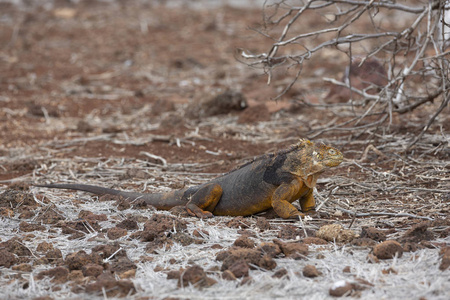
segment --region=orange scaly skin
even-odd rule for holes
[[[329,168],[337,166],[343,161],[343,154],[335,148],[321,144],[316,144],[303,138],[298,143],[285,150],[276,153],[263,155],[248,163],[232,171],[203,184],[166,193],[147,194],[121,191],[95,186],[79,184],[52,184],[36,185],[42,187],[69,189],[85,191],[99,195],[107,194],[123,196],[131,201],[141,199],[158,209],[167,210],[175,206],[183,205],[191,215],[201,218],[224,215],[233,216],[247,216],[273,208],[278,215],[283,218],[294,218],[315,210],[315,201],[313,197],[313,190],[320,174]],[[302,212],[298,211],[291,203],[298,199],[299,200]]]

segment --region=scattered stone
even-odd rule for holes
[[[272,242],[263,242],[265,243],[261,243],[257,249],[261,251],[263,254],[268,255],[268,256],[273,258],[277,256],[281,253],[281,249],[280,246]]]
[[[366,237],[362,237],[360,238],[356,238],[351,241],[351,245],[361,247],[373,247],[378,243],[374,240]]]
[[[294,240],[298,240],[303,237],[305,237],[304,231],[301,229],[295,226],[291,225],[283,225],[280,229],[278,233],[277,237],[281,239]]]
[[[132,295],[136,293],[136,290],[133,283],[128,280],[117,280],[110,274],[104,273],[97,277],[97,281],[93,283],[86,285],[85,290],[88,293],[102,294],[105,293],[107,297],[123,297]],[[82,292],[82,290],[79,291]]]
[[[352,284],[344,280],[340,280],[340,281],[335,282],[329,290],[329,294],[334,297],[341,297],[345,295],[350,295],[351,292],[353,288]]]
[[[37,279],[41,280],[42,279],[47,276],[53,278],[51,281],[55,283],[65,283],[68,279],[69,270],[65,267],[59,266],[48,270],[42,271],[37,275]]]
[[[375,246],[373,250],[373,254],[379,259],[391,259],[396,255],[399,257],[401,257],[403,253],[403,249],[401,245],[397,242],[392,240],[388,240],[388,241],[383,242]]]
[[[160,237],[164,236],[164,234],[173,230],[177,232],[183,232],[187,227],[185,222],[173,216],[169,215],[155,214],[144,224],[144,228],[141,239],[143,241],[153,241],[156,237]]]
[[[350,242],[357,237],[357,234],[351,230],[345,229],[340,225],[338,224],[333,224],[329,225],[325,225],[320,228],[316,233],[316,237],[321,238],[327,241],[331,242],[346,243]]]
[[[270,230],[271,228],[270,222],[264,217],[257,217],[256,222],[256,228],[257,226],[260,230],[262,232],[266,230]]]
[[[199,266],[195,265],[186,269],[182,274],[179,279],[178,284],[179,287],[185,287],[191,284],[198,288],[207,287],[211,286],[217,283],[214,279],[207,277],[205,271]]]
[[[114,244],[100,245],[96,246],[92,249],[92,253],[97,253],[103,259],[110,258],[113,254],[115,258],[120,257],[126,256],[126,251],[123,249],[119,251],[121,245],[116,242],[112,243]]]
[[[16,263],[16,259],[15,255],[5,250],[1,249],[0,250],[0,266],[7,268],[8,268],[15,264]]]
[[[227,226],[231,228],[249,228],[250,226],[249,222],[243,217],[242,216],[238,216],[233,218],[225,224]]]
[[[236,239],[233,245],[237,247],[248,248],[253,248],[255,247],[255,243],[247,236],[240,236],[240,237]]]
[[[424,248],[423,246],[418,244],[414,242],[404,242],[402,246],[404,252],[415,252],[419,249],[423,249]]]
[[[386,240],[386,235],[383,231],[373,227],[362,227],[362,231],[360,235],[360,238],[368,238],[372,240],[381,242]]]
[[[62,258],[62,253],[60,249],[56,248],[52,249],[51,249],[46,252],[45,256],[49,261],[50,262],[57,260]]]
[[[428,221],[424,221],[414,225],[408,230],[404,233],[404,234],[398,241],[402,243],[409,242],[413,242],[417,243],[421,241],[428,241],[434,239],[434,236],[432,232],[427,230],[430,224],[430,222]]]
[[[440,270],[443,271],[449,268],[450,266],[450,247],[444,247],[440,249],[441,263],[439,267]]]
[[[78,283],[80,284],[84,279],[85,278],[82,271],[80,270],[73,270],[69,273],[68,277],[68,280],[73,282]]]
[[[103,273],[103,268],[101,265],[89,263],[90,264],[85,265],[82,267],[82,271],[83,275],[87,277],[89,276],[93,277],[97,277]]]
[[[228,270],[232,272],[236,278],[240,278],[245,277],[249,275],[249,265],[243,260],[239,260],[230,266]]]
[[[83,210],[78,214],[78,218],[81,219],[82,219],[90,223],[92,222],[96,222],[107,221],[108,219],[106,215],[107,214],[94,214],[94,213],[90,211]]]
[[[4,249],[9,252],[18,256],[19,257],[27,257],[32,256],[32,254],[30,250],[20,242],[19,242],[17,238],[13,238],[9,240],[1,243],[0,244],[0,249]]]
[[[40,231],[44,231],[46,228],[45,226],[38,224],[34,224],[23,221],[19,225],[19,229],[24,232]]]
[[[123,221],[116,225],[116,227],[121,228],[128,230],[136,230],[139,228],[138,225],[137,221],[131,218],[128,218],[124,220]]]
[[[136,264],[127,257],[123,256],[116,260],[111,263],[111,267],[110,269],[113,273],[119,275],[122,279],[124,276],[122,275],[132,270],[136,270],[137,268]]]
[[[306,265],[303,269],[303,275],[306,277],[310,278],[314,278],[320,276],[322,273],[318,271],[316,267],[313,265]]]
[[[223,271],[229,269],[232,265],[241,260],[245,261],[249,265],[255,265],[268,270],[273,269],[276,265],[275,261],[271,257],[267,255],[263,255],[260,251],[256,249],[240,248],[230,248],[229,250],[220,252],[216,257],[216,260],[223,261],[221,269]]]
[[[235,275],[229,270],[224,270],[222,274],[222,278],[226,280],[233,281],[237,279]]]
[[[112,240],[114,240],[119,239],[119,238],[127,235],[127,230],[123,228],[114,227],[109,229],[108,229],[107,233],[107,237]]]
[[[40,214],[38,216],[35,221],[39,221],[43,223],[44,224],[56,224],[61,221],[65,220],[64,214],[58,210],[54,204],[51,204],[50,207],[45,208],[45,210],[42,210]]]
[[[287,243],[280,240],[274,239],[274,243],[278,245],[283,253],[287,257],[299,259],[304,258],[309,254],[308,245],[302,243],[296,242]]]
[[[85,251],[81,250],[80,251],[67,255],[65,259],[65,263],[70,271],[73,270],[82,270],[82,267],[90,263],[102,265],[102,259],[97,253],[93,253],[89,256]]]
[[[179,243],[184,246],[187,246],[194,243],[201,243],[201,240],[194,239],[191,235],[181,232],[177,232],[175,233],[171,233],[169,237],[171,238],[173,242],[175,242]]]
[[[37,253],[38,252],[44,253],[50,250],[54,249],[54,248],[53,244],[49,243],[45,241],[39,243],[36,249]]]
[[[259,267],[268,270],[273,270],[277,265],[274,259],[266,255],[265,255],[259,260],[258,265]]]
[[[27,272],[31,272],[32,270],[32,266],[30,264],[26,263],[21,263],[21,264],[13,266],[12,267],[11,269],[16,271]]]

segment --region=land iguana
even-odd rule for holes
[[[335,148],[320,143],[316,144],[306,139],[301,139],[298,143],[287,149],[274,153],[263,155],[254,160],[208,182],[200,185],[164,193],[157,193],[151,194],[122,191],[90,185],[78,184],[47,184],[35,185],[41,187],[80,190],[99,195],[118,195],[126,198],[130,201],[141,199],[158,209],[167,210],[180,205],[185,206],[189,214],[202,218],[207,218],[215,216],[247,216],[273,208],[277,215],[283,218],[294,218],[315,211],[315,201],[313,195],[313,189],[316,185],[319,175],[328,168],[337,166],[344,160],[341,152]],[[303,213],[299,212],[291,203],[298,199]]]

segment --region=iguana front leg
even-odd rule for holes
[[[313,196],[313,188],[311,188],[306,195],[302,196],[299,200],[300,205],[303,213],[312,214],[316,213],[315,208],[315,200]]]
[[[288,183],[283,183],[277,188],[272,196],[272,206],[275,212],[281,217],[286,219],[289,218],[296,218],[299,216],[306,216],[297,210],[291,203],[295,200],[304,184],[301,180],[296,179]]]
[[[213,217],[212,212],[219,201],[222,195],[222,188],[219,184],[211,183],[201,187],[198,191],[196,191],[193,195],[189,196],[189,200],[186,206],[188,213],[193,216],[197,216],[199,218],[209,218]]]

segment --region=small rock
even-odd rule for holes
[[[12,268],[10,269],[17,271],[26,272],[30,272],[32,271],[32,267],[31,265],[26,263],[23,263],[18,265],[12,266]]]
[[[343,268],[342,272],[345,273],[351,273],[351,267],[349,266],[347,266]]]
[[[269,222],[268,222],[266,218],[262,217],[257,217],[256,224],[256,228],[257,226],[260,230],[261,231],[270,230],[271,226]]]
[[[93,277],[97,277],[103,273],[103,268],[101,265],[95,264],[88,264],[82,267],[82,271],[83,275],[87,277],[89,276]]]
[[[8,268],[15,264],[16,263],[16,259],[15,255],[5,250],[0,250],[0,266]]]
[[[107,237],[112,240],[115,240],[123,236],[127,235],[127,230],[123,228],[122,228],[115,227],[108,229],[107,233]]]
[[[365,237],[361,237],[363,238],[356,238],[351,241],[351,245],[361,247],[373,247],[377,244],[375,240]]]
[[[55,249],[51,249],[46,252],[45,257],[51,262],[58,259],[62,258],[62,253],[60,249],[56,248]]]
[[[111,298],[116,297],[122,297],[129,296],[137,292],[133,283],[128,280],[117,280],[110,274],[104,273],[97,277],[97,281],[86,285],[85,290],[88,293],[93,293],[98,294],[106,293],[106,296]]]
[[[373,254],[379,259],[391,259],[396,255],[399,257],[401,257],[403,253],[403,249],[401,245],[397,242],[392,240],[388,240],[388,241],[383,242],[375,246],[373,250]]]
[[[309,254],[308,245],[296,242],[290,243],[286,243],[279,240],[274,240],[274,244],[275,242],[279,246],[281,250],[287,257],[291,257],[291,259],[294,255],[298,256],[299,255],[303,257],[305,257]]]
[[[341,297],[345,295],[349,295],[353,289],[353,288],[352,284],[344,280],[339,281],[335,282],[329,290],[329,294],[334,297]]]
[[[318,271],[316,267],[313,265],[306,265],[303,269],[303,274],[305,277],[314,278],[320,276],[322,273]]]
[[[240,278],[245,277],[249,275],[249,265],[243,260],[239,260],[229,267],[231,268],[227,269],[232,272],[236,278]]]
[[[181,287],[181,286],[185,287],[191,284],[197,287],[208,287],[213,285],[217,283],[214,279],[207,277],[205,271],[199,266],[195,265],[191,267],[190,267],[184,272],[182,274],[179,279],[178,286]]]
[[[386,235],[383,231],[373,227],[363,227],[360,236],[360,238],[368,238],[375,241],[385,241],[386,239]]]
[[[49,243],[44,241],[44,242],[39,243],[36,249],[37,252],[45,253],[46,252],[49,250],[54,249],[53,244]]]
[[[224,270],[222,274],[222,278],[226,280],[233,281],[237,279],[235,275],[229,270]]]
[[[402,237],[398,240],[402,243],[407,242],[413,242],[417,243],[424,240],[427,241],[434,239],[434,235],[432,232],[428,231],[428,227],[430,226],[430,222],[428,221],[424,221],[417,224],[413,225],[410,229],[406,231]]]
[[[241,236],[237,239],[236,239],[233,245],[238,247],[247,248],[253,248],[255,247],[255,243],[247,236]]]
[[[51,281],[55,283],[62,283],[66,282],[68,278],[69,270],[64,267],[60,266],[48,270],[42,271],[37,275],[37,279],[42,279],[47,276],[53,278]]]
[[[128,230],[135,230],[139,228],[138,225],[137,221],[133,219],[129,218],[124,220],[123,221],[116,225],[116,227],[121,228]]]
[[[19,224],[19,229],[24,232],[40,231],[44,231],[46,229],[44,225],[29,223],[24,221]]]
[[[259,261],[258,265],[259,267],[267,270],[271,270],[275,268],[276,268],[277,264],[274,259],[266,255],[264,255]]]
[[[281,249],[280,246],[274,243],[270,242],[264,242],[259,245],[258,250],[260,250],[262,253],[267,255],[273,258],[280,254],[281,253]]]
[[[442,255],[441,262],[439,268],[442,272],[450,267],[450,247],[441,248],[440,253],[441,257]]]

